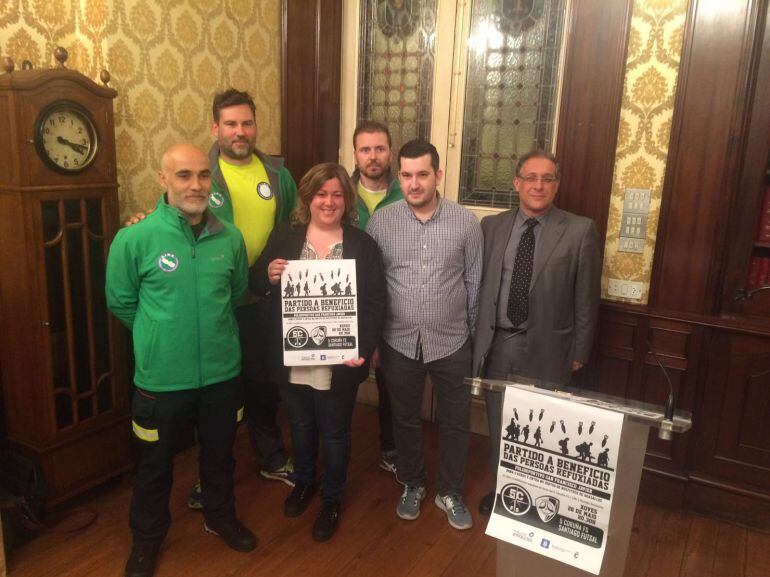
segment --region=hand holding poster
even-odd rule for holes
[[[606,544],[607,531],[615,484],[615,470],[623,420],[622,414],[508,386],[504,394],[503,428],[494,508],[486,533],[494,537],[595,574],[600,572]]]
[[[356,279],[355,260],[299,260],[289,261],[281,277],[281,295],[284,365],[289,366],[341,364],[347,360],[358,358]]]

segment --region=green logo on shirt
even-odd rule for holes
[[[222,207],[225,203],[225,198],[221,193],[217,192],[212,192],[209,197],[209,204],[212,208],[217,209]]]
[[[179,264],[179,259],[175,254],[171,253],[164,253],[159,257],[158,262],[158,267],[164,272],[169,273],[174,271],[178,268]]]

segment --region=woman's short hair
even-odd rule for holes
[[[329,162],[316,165],[309,169],[299,183],[297,195],[297,204],[291,215],[292,224],[307,225],[310,221],[310,212],[309,207],[313,198],[328,180],[338,179],[342,187],[345,209],[341,221],[344,225],[356,222],[357,218],[356,200],[357,194],[345,168],[338,164]]]

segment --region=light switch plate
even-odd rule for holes
[[[636,281],[624,280],[611,278],[608,282],[608,294],[611,296],[634,300],[642,300],[644,286],[642,282]]]

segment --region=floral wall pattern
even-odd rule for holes
[[[687,5],[686,0],[636,0],[633,7],[618,138],[607,229],[602,277],[602,298],[613,300],[626,300],[607,294],[609,278],[643,282],[642,300],[629,301],[643,304],[647,303],[661,202],[661,192],[665,174]],[[652,192],[643,253],[618,252],[625,189],[648,189]]]
[[[0,0],[0,57],[10,56],[19,68],[23,60],[29,60],[35,68],[55,66],[53,52],[56,46],[63,46],[70,52],[66,67],[79,71],[98,82],[99,71],[106,68],[112,76],[110,86],[119,92],[114,103],[120,203],[122,216],[154,205],[160,190],[155,177],[161,152],[171,143],[182,140],[191,141],[206,149],[210,146],[211,101],[214,94],[230,86],[251,92],[257,105],[258,146],[266,152],[277,154],[281,148],[281,0]]]

